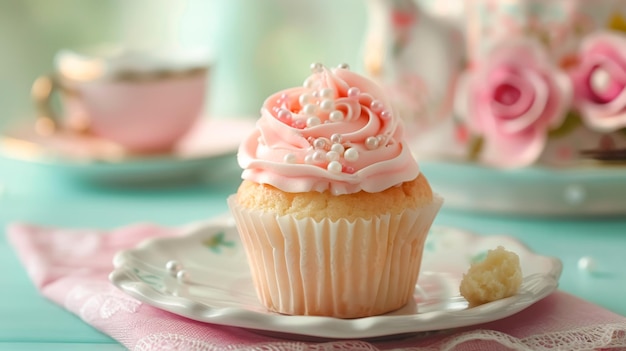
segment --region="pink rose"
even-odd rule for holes
[[[594,130],[602,132],[610,132],[626,126],[626,35],[614,33],[603,32],[588,36],[581,45],[579,65],[572,71],[571,75],[574,86],[576,99],[575,104],[587,126]]]
[[[455,104],[458,113],[466,122],[470,131],[482,137],[484,142],[480,155],[482,162],[501,168],[523,167],[533,163],[540,155],[546,143],[548,129],[557,127],[562,123],[570,103],[572,94],[571,82],[566,74],[555,67],[538,43],[524,40],[517,40],[499,46],[460,78]]]

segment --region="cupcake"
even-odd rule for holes
[[[242,182],[236,194],[229,197],[228,204],[233,215],[246,252],[254,284],[260,300],[269,310],[284,314],[328,316],[340,318],[355,318],[383,314],[400,308],[412,298],[419,272],[425,238],[443,201],[431,189],[405,142],[403,128],[381,88],[370,80],[349,70],[346,65],[331,70],[319,64],[312,64],[310,75],[302,86],[279,91],[265,100],[256,128],[242,143],[238,152],[238,162],[243,169]]]

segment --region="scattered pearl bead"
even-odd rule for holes
[[[338,122],[343,121],[344,117],[344,113],[338,110],[334,110],[336,111],[332,111],[329,115],[329,120],[333,122]]]
[[[306,155],[304,159],[304,162],[307,164],[314,164],[315,162],[312,155]]]
[[[314,104],[309,104],[311,103],[304,105],[303,109],[302,110],[305,114],[309,115],[313,115],[316,114],[317,110],[317,106]]]
[[[370,104],[370,108],[373,109],[371,110],[377,113],[382,111],[384,107],[383,103],[381,101],[377,100],[373,100]]]
[[[165,266],[170,275],[175,276],[181,269],[182,271],[182,266],[178,261],[174,260],[167,261]]]
[[[331,151],[333,151],[341,155],[344,153],[345,149],[343,145],[339,143],[334,143],[331,147]]]
[[[325,99],[320,102],[320,108],[324,111],[330,111],[334,110],[335,106],[335,104],[333,100],[329,99]]]
[[[354,148],[348,148],[344,153],[344,159],[349,162],[354,162],[358,160],[359,156],[358,150],[357,150]]]
[[[280,95],[280,99],[284,101],[288,100],[289,99],[289,95],[287,93],[283,93]]]
[[[345,166],[343,169],[343,172],[350,174],[353,174],[355,171],[354,167],[349,166]]]
[[[330,140],[333,143],[340,143],[342,142],[342,138],[341,134],[337,133],[335,133],[331,135]]]
[[[185,270],[181,270],[176,273],[176,278],[179,283],[184,284],[189,283],[190,281],[190,277],[189,273]]]
[[[312,158],[315,163],[319,163],[324,161],[326,157],[326,153],[325,152],[320,150],[317,150],[313,153]]]
[[[326,153],[326,159],[329,161],[338,161],[340,157],[339,153],[338,153],[334,151],[330,151]]]
[[[383,110],[385,111],[382,111],[380,115],[382,119],[384,119],[386,120],[391,118],[392,116],[391,112],[387,110]]]
[[[340,162],[336,161],[331,161],[327,166],[327,170],[331,172],[332,173],[341,173],[343,167],[342,166]]]
[[[360,89],[356,87],[352,87],[348,89],[347,94],[350,97],[358,97],[360,94]]]
[[[312,63],[310,66],[310,68],[311,72],[316,73],[322,72],[323,68],[323,65],[320,63]]]
[[[319,138],[314,140],[313,145],[315,149],[324,149],[326,146],[326,142],[323,138]]]
[[[342,63],[338,65],[338,68],[343,69],[348,69],[350,68],[348,64],[346,63]]]
[[[370,150],[373,150],[379,147],[379,140],[378,138],[374,136],[369,136],[371,137],[366,138],[365,145],[366,143],[366,147]]]
[[[308,103],[313,99],[313,96],[311,94],[307,93],[304,93],[300,95],[298,100],[301,106],[304,106]]]
[[[289,153],[285,155],[283,159],[285,163],[289,163],[290,164],[296,163],[297,160],[296,155],[292,153]]]
[[[321,124],[321,122],[320,118],[316,116],[308,117],[306,123],[307,127],[313,127]]]
[[[319,94],[321,98],[328,98],[326,99],[334,98],[334,90],[330,88],[324,88],[319,91]]]
[[[597,266],[595,261],[592,257],[588,256],[584,256],[578,260],[578,269],[584,271],[591,273],[595,272]]]

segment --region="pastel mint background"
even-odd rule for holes
[[[300,84],[308,72],[310,63],[319,61],[331,66],[346,62],[355,67],[360,63],[362,41],[366,24],[365,2],[360,0],[328,0],[306,1],[274,0],[253,1],[245,0],[54,0],[0,0],[0,130],[13,125],[16,121],[31,119],[34,113],[30,97],[30,86],[37,76],[53,72],[52,59],[58,50],[66,48],[86,48],[102,43],[120,44],[130,48],[147,48],[165,46],[185,46],[209,48],[213,52],[215,65],[207,98],[207,114],[223,116],[248,116],[255,117],[264,98],[276,90]]]

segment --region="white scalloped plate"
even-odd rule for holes
[[[562,263],[556,258],[541,256],[531,252],[517,240],[506,236],[480,236],[455,228],[433,227],[427,240],[420,278],[416,287],[413,301],[403,308],[385,315],[354,319],[342,319],[312,316],[290,316],[269,312],[258,302],[244,252],[231,219],[227,218],[189,227],[183,236],[148,240],[135,248],[118,253],[114,260],[115,270],[109,275],[112,283],[128,294],[152,306],[195,320],[209,323],[241,327],[265,331],[326,338],[367,338],[446,329],[485,323],[513,315],[545,297],[556,289],[562,269]],[[519,293],[512,297],[470,308],[458,292],[461,277],[472,261],[499,245],[517,253],[520,258],[524,279]],[[165,267],[169,260],[179,261],[189,274],[189,281],[183,284],[168,273]]]

